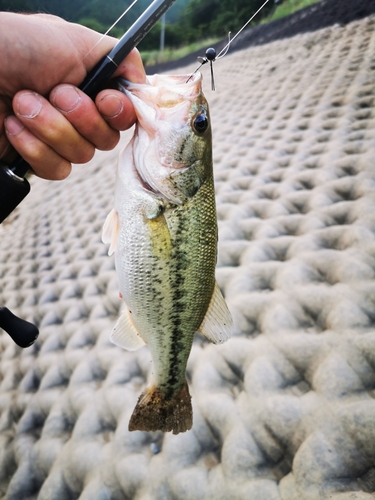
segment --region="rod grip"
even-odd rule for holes
[[[11,337],[16,344],[21,347],[24,348],[30,347],[35,341],[39,335],[39,331],[37,327],[31,323],[21,319],[14,315],[9,309],[5,307],[0,307],[0,328],[4,329]]]
[[[0,223],[2,223],[8,216],[28,194],[30,190],[30,185],[27,179],[15,175],[10,168],[1,164],[0,161]],[[21,158],[20,158],[23,162],[25,161]]]

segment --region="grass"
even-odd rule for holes
[[[189,54],[198,50],[203,49],[203,56],[206,49],[212,45],[220,40],[220,38],[210,38],[205,40],[201,40],[179,48],[165,48],[164,52],[160,53],[161,52],[157,50],[149,51],[141,51],[142,60],[144,64],[149,66],[160,63],[165,62],[181,59]]]
[[[275,9],[272,15],[262,20],[260,24],[265,24],[287,16],[301,9],[309,6],[315,3],[317,3],[322,0],[284,0],[284,2]]]

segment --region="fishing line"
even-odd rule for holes
[[[130,5],[119,17],[94,45],[81,60],[81,62],[94,50],[96,46],[102,42],[102,41],[107,35],[118,23],[131,9],[138,1],[139,0],[134,0]]]
[[[236,34],[233,38],[229,40],[228,44],[221,50],[216,59],[218,59],[222,57],[226,54],[229,49],[230,44],[236,39],[239,35],[248,25],[254,18],[265,6],[269,1],[270,0],[266,0],[263,4],[251,17],[244,25]]]
[[[211,89],[215,92],[215,86],[213,68],[213,62],[222,58],[227,54],[230,47],[233,42],[248,25],[254,18],[265,6],[270,0],[266,0],[262,5],[250,18],[235,35],[232,39],[231,36],[231,32],[229,32],[228,37],[228,42],[217,55],[216,50],[212,48],[207,49],[204,57],[198,57],[199,62],[201,63],[197,69],[191,74],[186,83],[188,83],[195,73],[206,63],[210,63],[211,77]]]

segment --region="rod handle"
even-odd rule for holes
[[[16,344],[21,347],[24,348],[30,347],[35,341],[39,335],[39,331],[37,327],[31,323],[24,320],[14,315],[8,308],[4,307],[0,307],[0,327],[8,333]]]
[[[9,166],[6,166],[0,162],[0,225],[8,216],[28,194],[30,190],[30,184],[26,178],[16,175]],[[22,157],[18,157],[18,164],[22,167],[23,162],[25,164],[26,172],[30,167]]]

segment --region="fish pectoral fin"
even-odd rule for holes
[[[232,336],[233,322],[232,317],[224,298],[217,283],[215,282],[214,291],[206,314],[198,330],[198,332],[204,336],[213,343],[218,344],[222,343],[228,340]]]
[[[146,343],[140,335],[137,330],[132,320],[131,315],[127,307],[117,321],[110,336],[110,341],[116,345],[125,349],[129,351],[134,351],[140,348],[146,344]]]
[[[110,247],[108,251],[108,255],[112,255],[116,251],[117,245],[119,228],[118,219],[118,214],[116,210],[112,209],[107,216],[103,227],[102,234],[102,241],[106,244],[110,244]]]

